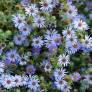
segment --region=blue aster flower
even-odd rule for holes
[[[8,51],[5,53],[5,62],[8,64],[13,63],[17,63],[15,64],[20,63],[18,62],[22,59],[21,58],[19,54],[16,49],[12,49]]]
[[[19,28],[25,25],[26,23],[25,19],[27,18],[23,15],[21,14],[16,14],[15,16],[14,14],[12,20],[15,26],[15,27]]]
[[[61,44],[62,42],[61,43],[61,38],[60,34],[58,34],[56,30],[52,30],[52,31],[47,30],[46,34],[44,35],[45,37],[45,41],[44,39],[46,47],[49,49],[51,49],[52,47],[56,47],[55,48]]]
[[[29,25],[26,24],[24,25],[19,28],[19,32],[24,36],[28,36],[32,30],[32,27]]]
[[[32,90],[34,92],[40,92],[38,91],[40,87],[39,82],[40,82],[37,76],[35,75],[34,75],[30,77],[28,81],[28,85],[27,83],[28,88]]]
[[[42,69],[46,72],[51,72],[52,66],[49,60],[43,60],[42,64],[41,62]]]
[[[71,37],[70,39],[66,39],[66,45],[65,43],[66,52],[68,52],[68,54],[73,54],[77,52],[81,47],[81,46],[78,40],[77,39],[76,35],[75,37]]]
[[[26,39],[26,37],[22,35],[18,34],[16,35],[15,35],[13,40],[16,45],[22,45]]]
[[[44,42],[41,36],[37,36],[39,37],[34,37],[32,41],[32,46],[35,48],[41,48],[43,46]]]

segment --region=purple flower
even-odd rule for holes
[[[49,52],[52,53],[56,53],[57,51],[57,46],[53,44],[51,44],[49,48]]]
[[[28,65],[26,68],[26,73],[32,75],[34,74],[36,70],[33,65]]]
[[[39,48],[34,48],[33,46],[32,51],[32,55],[34,56],[38,56],[40,53],[41,49]]]
[[[67,3],[72,4],[72,0],[67,0]]]
[[[71,77],[73,81],[77,81],[80,80],[81,76],[78,72],[74,72],[71,76]]]

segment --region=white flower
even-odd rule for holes
[[[72,18],[76,17],[77,13],[77,11],[76,7],[70,4],[69,5],[68,9],[66,13],[66,14],[69,18],[74,19]]]
[[[15,27],[19,28],[25,25],[26,24],[25,17],[24,15],[20,14],[15,14],[17,15],[13,15],[12,21],[14,22]]]
[[[58,89],[62,91],[63,89],[64,91],[65,85],[67,85],[67,82],[65,80],[61,79],[62,80],[58,80],[54,82],[57,88]]]
[[[75,35],[75,30],[70,26],[68,27],[64,30],[63,31],[62,33],[64,37],[68,38],[66,39],[70,38]]]
[[[74,23],[74,28],[76,28],[78,30],[87,30],[88,28],[88,26],[86,22],[80,19],[75,19],[73,25]]]
[[[39,78],[38,80],[37,76],[31,76],[28,82],[28,88],[29,88],[35,92],[37,92],[37,90],[39,87]]]
[[[44,68],[45,72],[50,72],[52,68],[52,65],[50,63],[46,63]]]
[[[28,76],[22,75],[22,84],[23,86],[27,85],[28,81],[29,77],[28,79]]]
[[[51,12],[53,9],[53,5],[51,4],[52,2],[52,0],[44,0],[40,2],[41,6],[41,8],[40,9],[44,12]]]
[[[45,18],[44,17],[36,16],[35,18],[34,16],[33,22],[33,26],[35,26],[39,28],[41,28],[45,27]]]
[[[15,75],[13,80],[15,84],[14,83],[15,87],[17,87],[24,85],[22,83],[22,77],[19,75]]]
[[[41,48],[43,45],[43,41],[41,37],[39,36],[40,37],[33,38],[32,45],[33,47],[37,48],[37,47]]]
[[[92,38],[86,35],[85,34],[85,38],[81,40],[82,46],[86,48],[91,48],[92,46]]]
[[[26,14],[30,15],[28,16],[33,16],[33,17],[37,15],[38,11],[38,7],[37,9],[36,4],[31,4],[31,6],[25,7]]]
[[[19,32],[24,36],[28,36],[31,32],[32,31],[32,27],[31,26],[26,24],[27,25],[22,26],[19,28]]]
[[[69,63],[70,59],[69,55],[62,54],[64,55],[60,55],[58,58],[58,65],[60,66],[64,66],[64,67],[68,65],[70,62]]]
[[[14,79],[13,81],[14,77],[10,75],[3,75],[2,78],[2,86],[7,89],[10,89],[15,86]]]
[[[63,79],[64,78],[66,74],[65,69],[61,68],[56,68],[54,72],[54,76],[56,80],[61,79]]]
[[[87,80],[88,84],[92,85],[92,75],[86,74],[88,75],[83,76],[85,77],[85,80]]]
[[[70,91],[71,87],[70,85],[66,84],[65,86],[64,84],[64,89],[61,91],[66,92],[72,92]]]

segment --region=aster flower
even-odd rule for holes
[[[41,65],[45,72],[51,72],[52,67],[51,63],[47,60],[43,60],[42,64]]]
[[[68,4],[68,9],[66,13],[67,17],[71,19],[74,19],[72,18],[76,17],[77,13],[77,11],[76,7],[70,4]]]
[[[68,54],[73,54],[80,50],[80,44],[75,42],[70,45],[72,46],[67,46],[66,48],[66,52],[68,52]]]
[[[34,16],[33,22],[33,26],[36,27],[41,28],[45,27],[45,18],[44,17],[36,16],[35,18]]]
[[[36,5],[37,4],[31,4],[31,6],[29,6],[25,7],[26,14],[30,15],[28,16],[33,16],[33,17],[37,15],[38,13],[38,9]]]
[[[60,66],[64,66],[64,67],[68,65],[70,63],[69,60],[70,62],[69,55],[62,54],[64,55],[60,55],[58,58],[58,65]]]
[[[51,37],[58,47],[62,42],[61,41],[61,35],[56,32],[58,31],[53,31],[51,35]]]
[[[9,75],[3,75],[2,78],[2,82],[1,82],[3,87],[7,89],[13,88],[15,85],[13,84],[15,84],[13,80],[13,76]]]
[[[13,79],[14,83],[14,86],[17,87],[22,86],[22,77],[19,75],[15,75]]]
[[[19,32],[24,36],[28,36],[31,32],[32,31],[32,27],[31,26],[26,24],[27,25],[22,26],[19,28]]]
[[[49,45],[48,49],[50,54],[52,54],[57,53],[58,49],[59,48],[55,45],[57,44],[53,44]]]
[[[78,14],[73,20],[73,21],[76,20],[80,19],[81,20],[86,21],[86,16],[85,16],[82,14]]]
[[[63,79],[65,77],[66,73],[65,69],[61,68],[56,68],[54,71],[54,76],[56,80],[61,79]]]
[[[35,92],[39,89],[40,86],[39,83],[40,82],[38,78],[36,77],[38,76],[31,76],[28,81],[28,85],[27,83],[28,87],[29,88]]]
[[[57,88],[58,89],[62,91],[64,91],[65,85],[67,85],[67,82],[65,80],[61,79],[62,80],[58,80],[54,82],[54,83]]]
[[[84,76],[85,80],[87,81],[89,85],[92,85],[92,75],[90,74],[88,74]]]
[[[65,86],[64,84],[64,89],[61,91],[66,92],[71,92],[71,86],[67,84]]]
[[[8,51],[7,51],[5,55],[6,56],[5,59],[6,63],[10,64],[11,63],[19,63],[19,61],[21,58],[16,49],[12,49]]]
[[[14,36],[13,40],[16,45],[23,45],[24,40],[25,42],[26,37],[22,35],[18,34]]]
[[[81,75],[77,72],[74,72],[71,76],[71,78],[72,80],[77,82],[78,81],[81,79]]]
[[[30,58],[31,54],[32,53],[29,52],[22,54],[21,59],[22,60],[18,63],[21,65],[26,65],[29,60],[30,62]]]
[[[90,36],[86,35],[85,35],[84,39],[81,40],[82,47],[89,48],[91,48],[92,46],[92,38]]]
[[[53,8],[53,4],[51,4],[52,2],[52,0],[44,0],[40,2],[41,6],[41,8],[40,9],[44,12],[52,12]]]
[[[84,76],[85,80],[87,81],[89,85],[92,85],[92,75],[90,74],[88,74]]]
[[[75,36],[75,30],[70,26],[68,27],[64,30],[63,31],[62,33],[64,37],[68,38],[66,39],[73,37],[71,36]]]
[[[34,74],[36,70],[34,66],[32,65],[28,65],[26,68],[26,73],[30,75],[33,75]]]
[[[65,47],[67,53],[68,51],[68,54],[73,54],[77,52],[81,47],[79,41],[77,40],[77,36],[73,36],[75,37],[66,38],[66,42]]]
[[[61,38],[60,34],[58,34],[56,30],[52,30],[52,31],[47,30],[45,36],[44,34],[45,40],[44,39],[45,43],[45,44],[47,48],[50,48],[55,47],[55,48],[61,44],[62,42],[61,43]]]
[[[39,36],[34,38],[33,37],[32,46],[36,48],[41,48],[42,47],[44,42],[43,43],[42,37]]]
[[[87,30],[88,28],[88,26],[86,22],[82,20],[78,19],[76,20],[74,20],[73,25],[74,23],[74,28],[78,30]]]
[[[16,14],[15,16],[14,14],[12,20],[15,26],[15,27],[19,28],[25,25],[26,24],[25,17],[24,15],[20,14]]]
[[[29,78],[28,76],[24,75],[22,75],[22,84],[23,86],[27,86]]]
[[[32,50],[32,56],[35,56],[36,57],[40,54],[41,48],[37,48],[33,47]]]

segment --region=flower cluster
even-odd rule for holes
[[[90,88],[90,85],[92,85],[92,70],[90,62],[92,60],[85,60],[88,59],[92,59],[90,58],[90,54],[92,51],[92,38],[88,31],[90,30],[90,27],[86,21],[86,19],[83,15],[79,13],[77,8],[72,1],[73,0],[21,0],[21,2],[16,4],[15,6],[17,10],[12,13],[11,18],[11,25],[12,27],[0,29],[0,85],[2,89],[10,90],[21,88],[19,89],[25,88],[26,92],[50,92],[48,91],[55,92],[86,92],[86,90]],[[79,89],[76,87],[80,87]],[[4,32],[2,31],[5,30]]]

